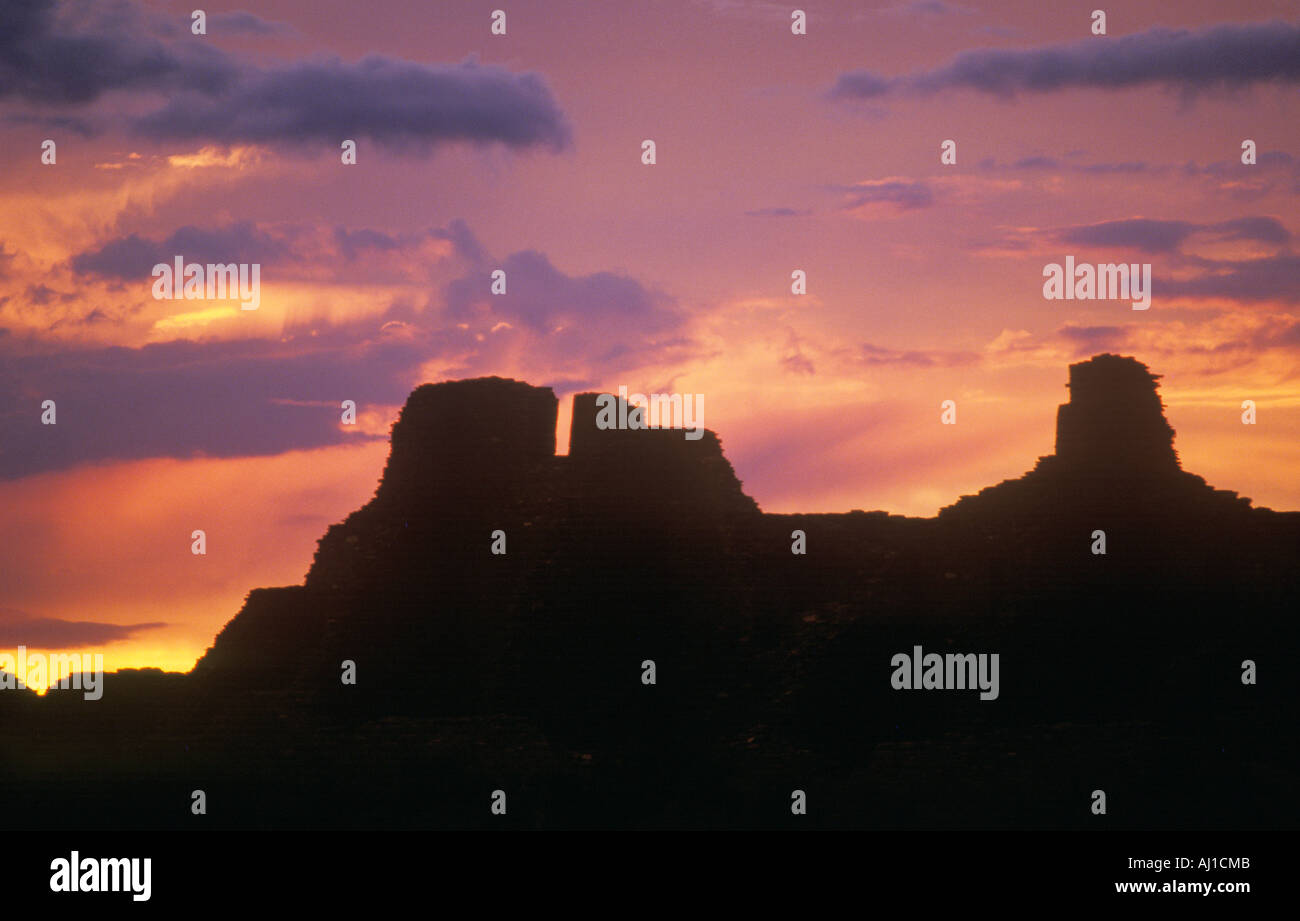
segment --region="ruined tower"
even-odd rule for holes
[[[1164,407],[1157,391],[1159,377],[1134,358],[1102,354],[1069,367],[1070,400],[1058,408],[1055,452],[1058,464],[1067,470],[1092,471],[1122,469],[1132,472],[1175,472],[1180,469],[1173,443],[1174,431],[1164,417]]]

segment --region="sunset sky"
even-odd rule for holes
[[[107,667],[189,668],[253,587],[300,583],[323,530],[370,498],[383,465],[388,429],[409,390],[421,382],[500,374],[556,389],[564,445],[570,395],[583,390],[702,393],[704,425],[718,432],[745,488],[767,512],[877,510],[921,516],[1029,467],[1050,451],[1069,363],[1106,350],[1136,357],[1158,373],[1184,468],[1275,509],[1300,510],[1300,3],[1284,0],[1041,3],[1036,0],[775,3],[770,0],[289,2],[206,2],[207,35],[191,34],[191,2],[33,2],[0,7],[0,648],[102,650]],[[1070,255],[1080,262],[1151,263],[1154,295],[1146,312],[1123,300],[1045,301],[1042,267]],[[261,264],[261,304],[154,299],[151,266],[175,258]],[[507,295],[489,295],[490,272],[507,271]],[[358,426],[339,424],[344,399],[358,402]],[[956,400],[958,424],[940,425],[940,403]],[[189,552],[194,528],[208,533],[207,556]],[[791,34],[794,8],[807,11],[807,35]],[[342,140],[357,140],[357,164],[341,163]],[[1092,35],[1091,11],[1107,12],[1107,35]],[[943,140],[956,140],[957,164],[940,164]],[[41,425],[42,401],[56,401],[57,425]],[[791,294],[793,270],[807,272],[808,294]],[[491,34],[492,10],[506,11],[506,35]],[[1245,399],[1257,402],[1257,425],[1240,422]],[[1257,163],[1242,164],[1242,140],[1256,141]],[[655,140],[657,163],[642,164],[644,139]],[[42,164],[43,140],[56,141],[56,163]]]

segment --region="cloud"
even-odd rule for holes
[[[477,264],[483,257],[482,247],[459,218],[446,227],[403,232],[341,226],[261,225],[246,221],[210,227],[184,225],[160,240],[135,234],[111,239],[71,257],[68,264],[77,275],[152,285],[152,267],[160,263],[171,265],[177,255],[188,263],[211,264],[255,264],[278,267],[274,277],[282,281],[294,279],[319,283],[325,280],[351,285],[370,283],[385,285],[404,282],[427,282],[433,267],[452,255]]]
[[[913,0],[913,2],[904,3],[891,8],[886,12],[895,12],[907,15],[942,17],[954,15],[968,15],[977,12],[973,8],[945,2],[941,0]]]
[[[833,98],[874,98],[897,92],[933,93],[962,88],[1010,99],[1020,92],[1052,92],[1079,88],[1112,90],[1153,85],[1171,86],[1187,92],[1245,87],[1263,83],[1300,84],[1300,25],[1275,20],[1271,22],[1222,24],[1197,31],[1157,27],[1137,34],[1101,39],[1095,37],[1029,49],[978,49],[959,53],[946,66],[905,76],[888,77],[861,70],[841,74],[829,93]]]
[[[15,478],[94,462],[162,457],[232,457],[266,455],[382,437],[347,431],[339,423],[339,401],[352,398],[360,407],[400,405],[414,386],[424,380],[506,373],[546,384],[555,379],[592,380],[659,360],[689,357],[695,344],[683,331],[687,318],[672,298],[618,272],[567,275],[539,251],[526,250],[490,262],[507,270],[508,294],[491,296],[486,254],[463,221],[415,236],[426,240],[437,233],[459,241],[460,256],[483,256],[483,263],[466,258],[463,271],[425,306],[400,297],[380,312],[336,324],[287,324],[278,338],[155,342],[138,348],[115,347],[33,352],[40,345],[1,337],[0,370],[0,478]],[[109,244],[86,257],[87,269],[125,275],[157,256],[156,247],[180,244],[187,259],[203,233],[215,234],[211,242],[237,242],[262,232],[254,225],[241,234],[181,228],[164,245],[129,237],[131,248]],[[405,236],[336,228],[332,234],[355,252],[407,245]],[[41,402],[55,400],[58,424],[41,425]]]
[[[28,0],[0,5],[0,98],[15,97],[34,103],[75,104],[92,102],[108,91],[123,90],[219,92],[234,80],[239,70],[229,56],[208,43],[169,44],[158,39],[157,20],[135,2],[85,3],[59,3],[54,0]]]
[[[467,60],[459,64],[423,64],[375,54],[354,62],[322,57],[264,66],[234,56],[211,42],[195,40],[174,21],[131,0],[115,0],[97,5],[67,0],[33,0],[0,5],[0,98],[40,105],[86,106],[113,92],[166,95],[162,107],[130,118],[126,124],[134,133],[157,139],[337,145],[345,138],[365,138],[392,148],[422,151],[442,142],[501,143],[514,148],[540,146],[559,151],[569,145],[572,131],[542,77]],[[214,15],[215,27],[266,35],[282,29],[248,12]],[[92,117],[15,113],[7,117],[49,124],[56,116],[85,134],[103,128]]]
[[[1100,162],[1096,163],[1069,163],[1059,158],[1043,155],[1031,155],[1008,163],[1000,162],[992,158],[984,158],[975,165],[982,171],[1069,171],[1090,174],[1145,174],[1153,172],[1163,173],[1172,171],[1175,167],[1168,165],[1159,166],[1140,161]]]
[[[1300,169],[1300,159],[1284,151],[1274,150],[1265,150],[1258,153],[1257,162],[1251,171],[1266,171],[1269,167],[1295,173]],[[1184,164],[1183,169],[1188,175],[1204,175],[1218,177],[1232,176],[1234,179],[1240,176],[1242,163],[1235,159],[1230,161],[1217,161],[1201,166],[1191,162]]]
[[[1019,159],[1010,165],[1010,169],[1059,169],[1062,165],[1060,161],[1054,158],[1038,155]],[[982,161],[977,165],[981,168],[993,168],[997,165],[990,159]]]
[[[906,211],[929,207],[934,203],[934,195],[929,185],[923,181],[891,177],[883,179],[864,181],[839,188],[847,197],[842,209],[851,210],[879,204],[890,205],[901,211]]]
[[[38,285],[28,285],[24,293],[26,300],[40,306],[46,306],[57,300],[66,303],[76,299],[77,295],[73,293],[57,291],[42,283]]]
[[[900,350],[882,347],[865,342],[858,349],[858,361],[868,366],[876,366],[939,367],[959,366],[977,361],[979,356],[974,353],[964,352],[929,350]]]
[[[392,148],[423,149],[444,141],[498,142],[517,149],[538,145],[557,151],[569,146],[572,132],[542,77],[533,73],[516,74],[499,67],[468,61],[453,65],[425,65],[372,54],[352,64],[336,58],[319,58],[248,73],[219,93],[185,93],[174,96],[163,108],[132,121],[135,131],[154,138],[217,140],[227,142],[273,142],[339,144],[343,138],[367,138]]]
[[[1192,222],[1136,218],[1103,222],[1066,228],[1056,231],[1053,236],[1058,243],[1127,248],[1132,248],[1147,252],[1175,252],[1198,228]]]
[[[1300,303],[1300,257],[1289,250],[1294,234],[1274,216],[1256,215],[1215,222],[1199,223],[1189,221],[1134,218],[1048,230],[1045,235],[1056,244],[1136,250],[1140,252],[1172,256],[1184,268],[1194,273],[1180,278],[1162,276],[1155,282],[1156,296],[1198,299],[1221,299],[1252,303],[1276,301]],[[1255,243],[1276,250],[1269,255],[1234,259],[1211,258],[1186,251],[1194,241]],[[997,245],[1005,249],[1030,242],[1022,230]]]
[[[488,255],[463,219],[457,218],[450,221],[446,229],[440,228],[432,231],[433,237],[450,241],[459,255],[471,263],[477,265],[482,264]]]
[[[898,85],[897,80],[863,70],[845,73],[840,75],[830,94],[833,98],[848,99],[856,98],[863,99],[886,95]]]
[[[1252,216],[1219,222],[1202,224],[1187,221],[1138,218],[1109,221],[1060,229],[1052,234],[1057,243],[1128,248],[1155,253],[1176,253],[1187,240],[1199,234],[1221,240],[1240,240],[1282,245],[1291,239],[1291,232],[1275,218],[1268,216]]]
[[[233,11],[226,13],[216,13],[209,15],[207,21],[209,33],[214,34],[229,32],[259,35],[295,35],[297,30],[285,23],[268,21],[248,11]]]
[[[1248,302],[1282,301],[1290,303],[1300,303],[1300,256],[1289,253],[1282,253],[1268,257],[1246,260],[1201,260],[1205,270],[1201,275],[1187,279],[1172,279],[1158,282],[1157,295],[1193,298],[1220,298]]]
[[[72,257],[71,264],[75,272],[125,280],[150,281],[152,267],[160,263],[172,264],[176,256],[182,256],[187,263],[272,263],[292,256],[288,241],[274,236],[250,222],[238,222],[223,227],[206,228],[189,225],[180,227],[163,240],[155,241],[134,234],[109,241],[96,250],[85,251]]]
[[[33,648],[54,649],[66,649],[81,646],[98,646],[129,639],[138,632],[165,627],[167,623],[153,622],[124,625],[85,621],[68,621],[50,618],[34,618],[12,609],[0,609],[0,647],[14,647],[21,645]]]
[[[25,113],[12,113],[4,116],[3,121],[8,124],[21,125],[32,125],[47,129],[70,132],[84,138],[91,138],[101,133],[104,127],[97,120],[78,116]]]
[[[1082,326],[1067,324],[1057,330],[1057,334],[1077,346],[1076,355],[1091,354],[1096,352],[1123,348],[1127,337],[1127,331],[1124,327],[1114,326]]]
[[[411,241],[410,236],[394,235],[371,229],[350,230],[342,226],[337,226],[334,231],[334,240],[340,251],[348,261],[354,261],[363,250],[374,250],[382,252],[393,252],[405,248]]]
[[[1123,161],[1121,162],[1107,162],[1075,165],[1071,168],[1081,173],[1096,174],[1143,174],[1154,171],[1162,171],[1161,167],[1154,167],[1150,164],[1140,161]]]
[[[1300,320],[1295,320],[1288,317],[1270,318],[1274,322],[1265,322],[1254,333],[1251,340],[1251,346],[1255,348],[1278,348],[1300,350]]]
[[[225,457],[273,454],[288,450],[341,443],[350,436],[338,431],[338,412],[284,404],[278,400],[354,399],[361,403],[399,404],[409,390],[410,377],[427,354],[417,342],[390,341],[378,336],[349,348],[337,343],[318,345],[296,338],[284,343],[253,340],[154,343],[138,348],[114,347],[8,358],[0,372],[0,420],[10,434],[0,448],[0,478],[11,478],[103,460],[202,456]],[[44,399],[56,401],[57,425],[40,425],[39,406]]]
[[[493,323],[504,320],[539,333],[582,328],[624,340],[627,332],[654,333],[675,327],[683,319],[671,299],[650,290],[629,277],[608,272],[599,272],[583,276],[568,276],[556,269],[544,254],[529,249],[509,255],[501,264],[507,279],[506,295],[490,295],[488,274],[478,271],[449,283],[446,292],[446,304],[454,319],[487,318]]]
[[[1229,240],[1245,240],[1280,245],[1289,242],[1292,236],[1290,231],[1275,218],[1268,216],[1251,216],[1203,225],[1203,229]]]
[[[983,172],[1045,172],[1095,175],[1159,177],[1183,184],[1190,177],[1204,182],[1208,189],[1241,200],[1257,200],[1280,194],[1300,194],[1300,159],[1280,150],[1266,150],[1259,153],[1256,165],[1245,171],[1239,159],[1212,162],[1202,165],[1194,162],[1174,163],[1158,163],[1143,161],[1080,162],[1039,154],[1023,157],[1011,162],[1003,162],[991,157],[980,160],[975,167]]]
[[[780,364],[786,371],[793,374],[810,375],[815,374],[815,366],[812,360],[799,351],[781,358]]]
[[[812,213],[811,209],[798,209],[787,207],[769,207],[745,212],[746,216],[757,217],[774,217],[778,218],[804,216],[810,215]]]

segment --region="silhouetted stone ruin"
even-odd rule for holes
[[[479,827],[507,820],[487,813],[485,790],[510,790],[510,822],[539,827],[768,827],[788,820],[789,789],[796,783],[829,804],[793,821],[848,827],[1082,827],[1092,818],[1077,794],[1125,765],[1125,827],[1167,826],[1175,814],[1212,827],[1267,827],[1298,813],[1300,756],[1292,726],[1300,694],[1279,668],[1266,691],[1238,681],[1241,659],[1298,646],[1300,513],[1273,513],[1180,469],[1153,375],[1136,359],[1102,354],[1069,368],[1070,401],[1059,409],[1056,450],[1023,476],[989,487],[925,520],[857,510],[842,514],[764,514],[743,490],[714,433],[598,428],[596,394],[576,396],[568,456],[555,456],[556,397],[551,390],[497,377],[420,386],[411,394],[392,430],[391,453],[374,498],[324,534],[304,585],[254,590],[190,675],[107,675],[104,699],[87,709],[76,694],[0,694],[0,721],[24,743],[0,772],[17,824],[72,814],[118,828],[148,816],[167,826],[191,818],[174,800],[200,779],[221,806],[204,822],[225,827]],[[903,693],[890,686],[891,654],[917,647],[1002,655],[1002,696]],[[343,662],[355,664],[356,684],[340,681]],[[644,662],[657,664],[657,683],[644,683]],[[89,811],[68,790],[95,797]]]
[[[1164,406],[1157,392],[1158,375],[1151,373],[1145,365],[1133,358],[1102,354],[1069,367],[1070,400],[1058,408],[1055,455],[1063,466],[1081,470],[1118,469],[1129,471],[1171,472],[1179,469],[1177,455],[1173,448],[1174,431],[1164,417]]]
[[[1024,476],[987,487],[941,510],[940,519],[978,520],[991,525],[1001,521],[1046,517],[1066,521],[1109,514],[1136,521],[1155,521],[1176,513],[1181,516],[1222,515],[1237,516],[1251,512],[1250,500],[1232,491],[1213,489],[1200,477],[1182,470],[1173,443],[1175,432],[1164,416],[1164,405],[1157,391],[1158,376],[1136,359],[1106,353],[1069,366],[1070,401],[1058,407],[1055,454],[1040,457],[1035,467]]]
[[[552,389],[535,387],[522,382],[494,377],[418,386],[410,395],[392,431],[390,455],[377,495],[380,505],[426,508],[431,502],[446,508],[457,495],[498,504],[503,492],[536,475],[538,468],[554,458],[557,401]]]
[[[715,432],[703,429],[698,439],[686,439],[683,428],[602,429],[597,426],[597,393],[581,393],[574,397],[569,456],[572,490],[579,492],[616,483],[627,501],[660,514],[669,509],[694,518],[743,518],[757,514],[759,506],[744,492]],[[615,406],[626,405],[616,398]]]

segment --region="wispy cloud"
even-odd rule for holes
[[[1040,93],[1083,88],[1112,90],[1152,85],[1166,85],[1190,92],[1221,88],[1239,88],[1265,83],[1300,84],[1300,26],[1281,21],[1262,23],[1226,24],[1199,30],[1156,28],[1144,32],[1101,40],[1096,37],[1027,49],[978,49],[959,53],[946,66],[893,78],[862,69],[841,74],[831,90],[832,97],[848,99],[874,98],[899,92],[936,93],[953,89],[967,89],[1009,99],[1020,93]]]
[[[897,177],[886,177],[880,179],[866,180],[837,188],[845,197],[841,209],[846,210],[857,210],[874,205],[887,205],[902,212],[931,207],[935,198],[932,188],[926,181]]]
[[[1192,236],[1204,236],[1219,240],[1251,241],[1277,245],[1283,244],[1291,240],[1291,232],[1272,216],[1251,216],[1218,222],[1200,223],[1182,220],[1161,220],[1142,218],[1123,219],[1061,228],[1052,232],[1051,236],[1057,243],[1131,248],[1150,253],[1176,253]]]
[[[787,207],[769,207],[744,212],[747,216],[758,217],[774,217],[778,218],[806,216],[812,213],[811,209],[798,209]]]
[[[22,645],[34,648],[63,649],[89,645],[95,646],[128,640],[139,632],[166,627],[167,623],[153,622],[122,625],[90,621],[69,621],[51,618],[32,617],[14,609],[0,609],[0,647],[14,647]]]

